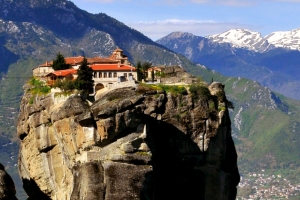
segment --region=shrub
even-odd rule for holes
[[[211,111],[215,110],[215,102],[211,101],[209,101],[209,110]]]
[[[233,102],[232,102],[228,100],[227,101],[227,107],[231,109],[234,109],[234,105]]]
[[[46,84],[42,81],[33,77],[34,78],[30,79],[29,84],[33,87],[29,89],[29,93],[30,92],[33,94],[39,94],[37,95],[48,94],[51,90],[51,88],[49,86],[45,85]]]
[[[53,87],[57,87],[61,89],[64,92],[69,92],[75,89],[75,82],[71,80],[67,79],[63,80],[57,80],[53,86]]]
[[[169,85],[157,84],[159,85],[147,84],[140,84],[136,91],[141,94],[143,93],[160,91],[165,91],[166,93],[170,93],[174,95],[186,95],[187,93],[187,91],[185,87],[183,86]]]
[[[205,86],[194,84],[190,85],[190,86],[189,90],[191,94],[193,99],[209,99],[209,98],[211,95],[209,89]]]
[[[158,85],[159,87],[167,93],[169,93],[169,92],[174,95],[179,95],[177,94],[186,95],[187,93],[187,91],[185,87],[181,86],[176,86],[162,85]]]
[[[227,101],[226,100],[226,97],[224,92],[223,91],[219,91],[214,95],[217,96],[218,100],[218,101],[223,102]]]

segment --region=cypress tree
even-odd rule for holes
[[[88,65],[87,60],[84,56],[84,58],[77,72],[78,76],[76,80],[76,88],[81,91],[82,96],[84,96],[84,97],[88,95],[90,90],[92,89],[94,84],[93,75],[93,71]]]
[[[142,68],[141,70],[142,65],[141,67],[141,63],[139,60],[137,63],[137,81],[141,81],[142,79],[142,70],[141,72]]]
[[[151,67],[151,77],[153,83],[154,81],[155,76],[154,71],[154,67]]]

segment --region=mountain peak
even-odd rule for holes
[[[300,28],[289,31],[280,31],[274,32],[268,35],[263,39],[267,40],[270,44],[272,44],[276,47],[288,48],[289,49],[296,50],[300,50]]]
[[[243,48],[254,51],[264,51],[269,48],[269,45],[267,41],[263,39],[263,38],[259,32],[256,32],[245,29],[231,29],[223,33],[213,35],[206,37],[209,39],[215,42],[222,43],[228,43],[232,44],[233,47],[242,48]]]
[[[173,39],[186,38],[190,38],[194,37],[194,35],[190,33],[186,32],[182,32],[178,31],[177,32],[173,32],[166,36],[156,41],[164,40],[169,39],[167,40]]]

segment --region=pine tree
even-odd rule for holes
[[[58,52],[57,56],[56,54],[56,58],[57,59],[53,60],[52,68],[55,70],[60,70],[69,69],[70,67],[70,65],[68,64],[66,64],[64,56]]]
[[[154,67],[151,67],[151,76],[152,82],[154,82],[155,76],[154,71]]]
[[[82,96],[84,96],[84,97],[88,95],[90,90],[92,90],[92,89],[94,85],[93,74],[93,70],[88,66],[87,59],[84,57],[82,62],[79,68],[77,73],[78,75],[77,79],[75,84],[77,89],[81,91]]]
[[[142,70],[141,72],[142,68],[141,70],[142,65],[141,67],[141,63],[139,60],[137,63],[137,81],[141,81],[142,79]]]

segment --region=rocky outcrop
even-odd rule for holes
[[[231,126],[226,101],[219,99],[216,95],[196,96],[187,92],[165,91],[153,86],[139,86],[135,88],[125,88],[109,91],[91,105],[76,95],[66,97],[51,93],[45,96],[35,96],[27,92],[22,98],[18,123],[18,133],[20,140],[19,170],[27,193],[31,199],[83,199],[88,200],[101,199],[105,200],[142,199],[152,200],[167,199],[235,199],[239,175],[237,167],[237,156],[231,136]],[[224,93],[222,84],[214,83],[209,87],[213,94]]]
[[[160,79],[162,83],[168,84],[179,83],[179,82],[184,83],[190,84],[194,82],[196,82],[197,78],[186,72],[182,67],[178,66],[174,65],[176,66],[160,66],[160,70],[161,69],[164,76]]]
[[[0,162],[0,200],[17,200],[16,195],[15,197],[16,193],[15,186],[13,181],[9,174],[6,172],[4,167]]]

